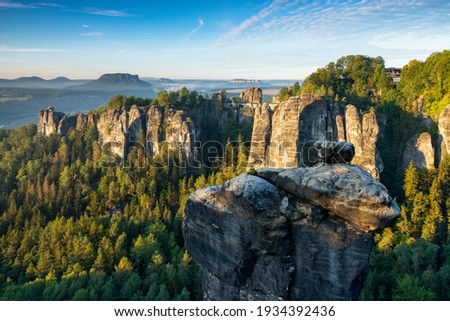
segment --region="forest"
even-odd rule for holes
[[[238,160],[242,163],[247,157],[243,145],[234,152],[229,139],[226,147],[233,156],[226,159],[211,172],[205,168],[197,170],[177,166],[177,154],[166,154],[153,158],[150,154],[146,168],[139,167],[139,157],[129,157],[136,161],[128,168],[100,166],[102,153],[96,127],[92,126],[82,132],[73,129],[66,138],[55,135],[45,137],[38,133],[35,125],[28,125],[15,130],[0,130],[0,246],[0,298],[7,300],[198,300],[202,298],[200,272],[198,268],[191,260],[184,246],[181,231],[181,221],[184,215],[184,205],[189,194],[196,189],[209,185],[220,184],[238,174],[246,165],[236,166]],[[111,99],[109,106],[97,111],[113,108],[120,101],[124,104],[137,101],[135,97],[116,96]],[[226,127],[229,133],[238,135],[238,141],[243,142],[238,130],[249,130]],[[171,94],[178,99],[183,99],[183,95]],[[162,168],[156,164],[169,164]],[[160,158],[171,158],[167,162]]]
[[[304,93],[312,93],[334,99],[343,108],[350,103],[356,105],[362,112],[371,112],[386,119],[384,136],[378,141],[377,147],[385,164],[380,179],[401,207],[401,217],[394,226],[378,232],[375,236],[376,246],[371,256],[369,273],[360,300],[450,300],[450,244],[448,215],[450,211],[450,160],[448,156],[442,160],[436,170],[419,169],[411,162],[406,170],[401,167],[402,154],[406,141],[415,134],[427,131],[431,134],[436,147],[439,143],[436,121],[443,108],[450,103],[450,51],[446,50],[431,54],[424,62],[413,60],[401,69],[401,81],[397,84],[386,74],[384,60],[380,57],[373,58],[359,55],[343,57],[309,75],[301,85],[297,83],[290,87],[282,89],[279,94],[282,100]],[[433,122],[425,122],[425,118],[431,118]]]
[[[198,188],[222,183],[245,171],[251,127],[228,122],[222,127],[218,125],[218,119],[201,119],[198,109],[204,97],[184,88],[176,92],[161,92],[156,99],[117,96],[110,99],[110,104],[93,112],[100,113],[109,108],[134,104],[175,106],[189,110],[208,138],[214,138],[226,146],[224,155],[218,155],[213,167],[194,169],[177,166],[180,161],[176,153],[164,153],[155,157],[148,155],[146,168],[139,167],[139,155],[135,155],[129,167],[100,167],[103,152],[96,127],[92,125],[83,131],[71,130],[66,138],[55,135],[45,137],[38,133],[35,125],[27,125],[15,130],[0,130],[0,300],[202,300],[201,273],[186,251],[181,230],[184,208],[188,195]],[[433,54],[424,62],[414,60],[402,68],[401,83],[395,84],[386,74],[382,57],[350,56],[343,57],[308,76],[303,83],[280,89],[280,100],[306,92],[329,97],[344,106],[351,102],[362,110],[386,116],[386,135],[377,144],[386,167],[380,178],[401,206],[401,217],[393,227],[375,233],[376,246],[372,254],[369,272],[360,300],[450,300],[450,244],[448,214],[450,207],[450,159],[444,159],[436,170],[418,170],[413,163],[404,171],[400,165],[401,153],[408,138],[427,129],[437,139],[436,117],[445,105],[450,104],[450,50]],[[430,127],[425,126],[422,119],[429,116],[435,121]],[[169,164],[161,168],[151,164]]]

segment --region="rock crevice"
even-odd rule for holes
[[[351,143],[355,146],[354,157],[352,163],[360,166],[371,174],[374,178],[378,179],[380,173],[383,169],[383,164],[376,147],[379,130],[378,123],[374,113],[366,113],[361,115],[355,106],[348,105],[344,114],[336,103],[323,97],[315,97],[305,94],[300,97],[292,97],[281,103],[275,111],[268,111],[262,106],[256,108],[249,162],[249,166],[258,168],[267,166],[271,167],[290,168],[300,166],[311,166],[318,162],[316,151],[313,144],[317,141],[337,141],[342,142],[346,141]]]
[[[399,208],[387,193],[385,187],[357,166],[349,165],[326,166],[289,169],[260,169],[255,175],[243,174],[221,186],[214,186],[198,190],[190,196],[186,205],[186,216],[182,226],[186,245],[192,257],[204,271],[203,287],[205,300],[353,300],[358,298],[367,272],[369,256],[373,245],[372,236],[373,230],[387,226],[399,215]]]
[[[83,114],[67,115],[60,112],[55,112],[52,107],[39,111],[39,118],[38,131],[44,135],[48,136],[54,133],[65,136],[73,129],[81,130],[89,125],[94,126],[98,132],[100,143],[104,145],[108,144],[111,153],[124,159],[130,147],[145,148],[146,152],[155,155],[162,153],[164,148],[179,151],[181,158],[185,160],[193,160],[194,154],[195,138],[199,131],[189,116],[183,110],[169,109],[156,105],[149,107],[140,107],[134,106],[107,110],[95,117],[91,114],[87,115]]]

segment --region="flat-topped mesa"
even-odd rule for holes
[[[194,261],[204,270],[203,281],[204,299],[209,300],[356,300],[362,289],[373,244],[373,230],[387,226],[399,215],[399,208],[388,194],[384,186],[356,165],[336,165],[290,169],[259,169],[255,175],[243,174],[221,186],[214,186],[198,190],[189,196],[185,209],[186,215],[183,224],[183,232],[187,248]]]
[[[354,157],[352,163],[360,166],[369,172],[373,177],[377,178],[384,167],[376,147],[377,136],[379,131],[376,116],[371,113],[366,113],[362,117],[354,105],[348,105],[345,114],[341,112],[339,107],[334,101],[321,97],[315,97],[309,94],[305,94],[300,97],[291,97],[279,105],[275,112],[268,112],[262,107],[256,108],[249,162],[249,167],[265,167],[290,168],[300,166],[311,166],[318,162],[314,148],[314,143],[318,141],[336,141],[343,142],[347,141],[353,143],[355,147]],[[265,134],[270,127],[270,135]]]

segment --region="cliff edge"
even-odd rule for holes
[[[243,174],[223,184],[198,190],[190,196],[186,205],[183,227],[185,242],[191,256],[204,271],[203,286],[205,300],[356,300],[361,292],[368,268],[369,257],[373,246],[373,230],[389,225],[399,214],[399,208],[389,195],[385,187],[359,166],[342,164],[288,169],[259,169],[255,175]]]

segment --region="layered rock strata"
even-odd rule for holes
[[[242,91],[240,96],[241,100],[245,103],[256,104],[261,104],[263,95],[262,90],[260,87],[250,87],[243,91]]]
[[[442,161],[443,158],[449,155],[450,155],[450,105],[447,105],[441,113],[439,117],[438,126],[439,126],[440,140],[440,154],[439,161]]]
[[[128,108],[110,109],[103,112],[98,116],[79,114],[69,116],[62,113],[56,113],[52,107],[39,111],[39,118],[38,131],[44,135],[59,134],[63,136],[67,135],[70,129],[76,129],[80,130],[91,124],[98,130],[99,138],[102,145],[108,145],[110,152],[114,155],[124,158],[131,147],[145,148],[146,152],[155,155],[160,154],[165,145],[169,149],[179,151],[183,159],[192,159],[194,155],[195,139],[197,129],[189,116],[182,110],[167,109],[166,113],[164,107],[159,106],[143,107],[132,106]]]
[[[358,298],[367,272],[369,258],[373,243],[372,230],[388,226],[399,214],[399,208],[386,191],[385,187],[358,166],[350,165],[337,165],[290,169],[259,169],[255,175],[243,174],[221,186],[214,186],[198,190],[188,198],[183,229],[186,245],[191,256],[204,272],[203,283],[205,300],[354,300]]]
[[[407,167],[412,160],[417,168],[424,169],[435,169],[435,152],[432,141],[432,136],[427,132],[419,134],[415,135],[407,141],[405,149],[403,153],[403,157],[402,164],[403,168]]]
[[[317,141],[336,141],[343,142],[347,141],[353,143],[355,147],[355,155],[352,163],[360,166],[367,171],[374,177],[378,179],[380,173],[383,169],[383,164],[376,147],[377,138],[379,131],[377,120],[374,114],[368,113],[361,115],[354,105],[348,105],[344,114],[337,104],[330,100],[309,95],[304,95],[300,97],[292,97],[288,100],[281,103],[273,113],[265,113],[261,118],[261,111],[256,110],[249,163],[249,167],[272,167],[287,168],[301,166],[311,166],[318,162],[317,155],[313,143]],[[267,139],[266,129],[270,128],[270,140]]]

